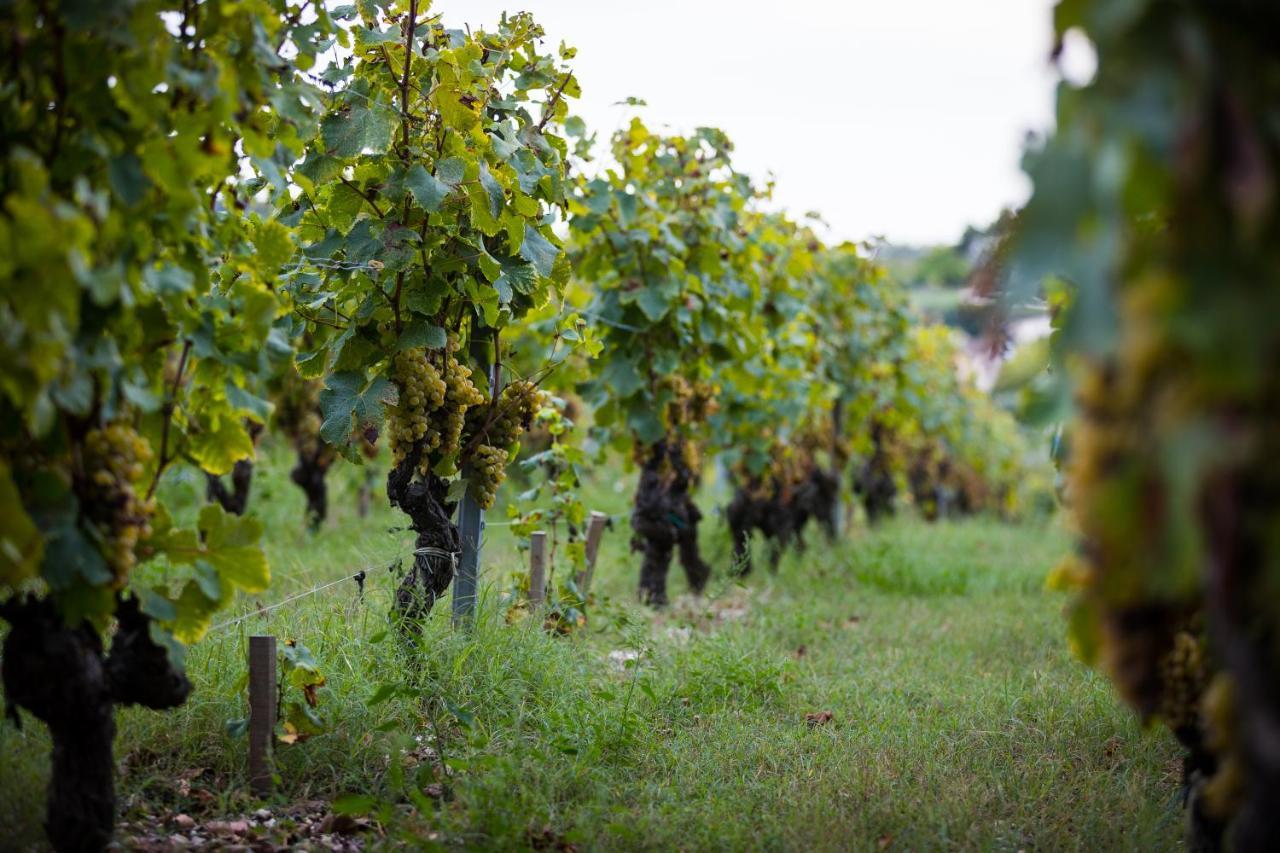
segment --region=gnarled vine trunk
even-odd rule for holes
[[[254,467],[253,459],[244,459],[235,463],[231,473],[231,490],[227,489],[221,477],[206,473],[206,500],[219,503],[226,512],[237,515],[243,515],[247,509]],[[245,422],[251,439],[256,447],[265,427],[261,424],[250,420]]]
[[[800,552],[804,550],[803,532],[810,520],[817,520],[829,541],[834,541],[837,534],[837,499],[839,486],[836,473],[815,467],[801,482],[786,490],[775,488],[762,492],[758,483],[750,483],[738,488],[726,511],[734,546],[734,560],[737,573],[745,576],[751,572],[750,535],[753,530],[759,530],[770,544],[770,569],[776,572],[783,550],[792,542]]]
[[[326,476],[335,459],[332,447],[317,441],[315,450],[310,452],[298,451],[296,463],[290,474],[291,480],[303,490],[306,500],[306,510],[308,522],[313,528],[319,526],[327,518],[327,489]]]
[[[409,516],[412,529],[416,532],[414,560],[396,592],[396,609],[407,627],[426,617],[453,580],[457,556],[460,551],[460,539],[457,528],[452,519],[456,505],[447,501],[448,483],[432,474],[425,481],[413,479],[420,455],[420,448],[416,448],[388,474],[387,495],[392,505],[398,507]]]
[[[740,576],[748,575],[753,569],[750,541],[752,530],[758,530],[770,544],[769,562],[771,570],[776,571],[783,549],[795,533],[795,519],[790,507],[777,489],[762,493],[758,483],[749,483],[738,488],[726,511],[726,516],[730,527],[734,551],[734,568]]]
[[[836,471],[814,468],[805,480],[801,482],[794,492],[793,503],[796,520],[796,536],[802,536],[805,527],[810,520],[816,520],[829,542],[834,542],[838,535],[839,493],[839,475]]]
[[[221,477],[211,474],[206,474],[207,482],[206,496],[209,501],[219,503],[226,512],[237,515],[243,515],[247,508],[254,466],[251,460],[246,459],[236,462],[231,473],[232,489],[228,490]]]
[[[183,703],[191,690],[186,677],[172,666],[164,649],[155,644],[149,633],[150,621],[131,598],[121,601],[118,610],[119,625],[109,655],[105,655],[100,635],[86,623],[69,628],[50,601],[29,596],[0,604],[0,616],[9,623],[0,673],[8,703],[26,710],[48,726],[52,742],[52,763],[45,830],[50,843],[58,851],[98,851],[111,842],[115,815],[113,743],[115,705],[136,704],[161,711]]]
[[[878,424],[873,424],[871,430],[873,452],[856,474],[853,482],[854,492],[861,497],[869,524],[873,525],[894,514],[894,500],[896,496],[897,488],[893,477],[884,429]]]
[[[376,476],[371,466],[366,466],[363,473],[357,496],[357,517],[362,518],[367,517],[371,509]]]
[[[695,593],[702,593],[710,574],[710,566],[700,557],[696,527],[703,516],[688,493],[695,477],[687,465],[678,442],[669,439],[652,445],[646,452],[633,506],[631,551],[642,553],[639,593],[642,601],[653,606],[664,606],[668,601],[666,582],[673,552],[677,552],[691,589]]]

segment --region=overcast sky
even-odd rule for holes
[[[1052,0],[785,0],[767,5],[739,0],[437,0],[432,7],[449,27],[495,23],[502,10],[532,12],[546,30],[552,46],[563,39],[580,50],[574,64],[584,97],[570,106],[605,138],[631,111],[611,104],[632,95],[649,102],[639,113],[649,125],[684,131],[700,125],[719,126],[734,140],[738,165],[758,178],[773,172],[778,202],[795,215],[817,210],[830,225],[834,240],[882,235],[896,243],[953,242],[968,224],[986,224],[1005,206],[1024,201],[1029,188],[1018,167],[1024,134],[1050,127],[1056,74],[1049,63]]]

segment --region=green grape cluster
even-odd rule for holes
[[[431,470],[433,461],[451,457],[458,453],[469,410],[484,403],[485,397],[471,380],[472,370],[456,358],[457,342],[451,338],[440,368],[430,362],[425,348],[398,353],[392,364],[392,377],[399,392],[399,402],[388,410],[387,428],[395,464],[402,462],[416,444],[421,444],[423,452],[418,463],[418,473],[425,477]]]
[[[298,450],[306,455],[314,454],[320,440],[320,432],[322,425],[322,419],[318,411],[312,410],[303,414],[297,425],[294,439]]]
[[[1205,662],[1201,642],[1188,631],[1179,631],[1174,637],[1172,646],[1160,660],[1159,667],[1162,684],[1162,694],[1159,713],[1161,717],[1172,730],[1176,731],[1197,722],[1198,718],[1197,708],[1205,688],[1207,679]]]
[[[476,498],[480,505],[486,509],[492,507],[499,487],[505,478],[508,453],[504,448],[481,443],[475,450],[470,461],[470,466],[473,474],[471,481],[473,488],[477,491]]]
[[[1246,781],[1238,719],[1239,713],[1237,691],[1234,679],[1226,673],[1218,672],[1204,691],[1200,707],[1206,730],[1208,745],[1218,759],[1218,765],[1214,773],[1204,786],[1203,796],[1206,809],[1216,819],[1225,820],[1237,813],[1245,798]]]
[[[535,416],[542,406],[542,394],[534,383],[524,380],[520,380],[507,385],[503,390],[498,403],[472,409],[468,414],[467,434],[482,436],[485,442],[494,447],[509,448],[529,429]]]
[[[472,372],[470,368],[459,362],[451,352],[446,358],[446,387],[445,402],[440,412],[439,430],[441,435],[440,452],[442,456],[451,456],[457,453],[460,448],[467,410],[485,403],[485,397],[470,379]]]
[[[434,450],[440,443],[440,434],[431,429],[431,414],[445,403],[446,383],[435,366],[430,363],[423,348],[398,353],[393,360],[392,377],[399,392],[399,402],[389,409],[388,428],[394,459],[397,464],[406,456],[410,447],[416,442],[426,440],[426,451]]]
[[[146,465],[152,458],[151,446],[131,427],[122,423],[114,423],[87,433],[84,445],[84,468],[86,480],[81,498],[87,514],[104,538],[104,556],[115,575],[117,585],[121,585],[137,562],[136,546],[151,535],[150,520],[155,511],[154,501],[140,497],[135,488],[144,475]]]

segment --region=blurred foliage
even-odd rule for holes
[[[1276,206],[1280,145],[1280,59],[1273,36],[1280,28],[1280,7],[1268,3],[1062,0],[1054,15],[1060,39],[1074,31],[1090,38],[1099,56],[1096,77],[1079,88],[1061,84],[1056,135],[1026,155],[1035,193],[1021,214],[1009,291],[1013,300],[1031,299],[1033,284],[1052,274],[1067,280],[1071,291],[1054,345],[1058,396],[1073,392],[1079,409],[1064,438],[1067,495],[1080,527],[1080,557],[1055,571],[1052,582],[1078,591],[1071,619],[1073,644],[1085,659],[1102,665],[1140,714],[1166,722],[1188,748],[1189,805],[1194,844],[1216,846],[1227,831],[1238,849],[1272,849],[1277,842],[1274,816],[1280,794],[1280,759],[1274,749],[1280,724],[1280,567],[1276,425],[1280,412],[1276,325],[1272,319],[1280,305],[1280,218]]]
[[[0,559],[0,592],[28,589],[52,596],[68,620],[86,617],[105,627],[135,562],[159,557],[192,570],[170,574],[171,584],[134,591],[148,613],[188,642],[201,636],[213,612],[241,590],[260,591],[267,583],[265,560],[252,572],[231,571],[242,551],[255,550],[260,524],[223,519],[213,510],[197,531],[172,531],[151,498],[159,477],[179,460],[220,475],[254,451],[248,424],[265,422],[272,406],[255,392],[270,353],[287,353],[292,343],[273,324],[285,307],[275,282],[294,252],[290,225],[260,217],[249,205],[255,195],[282,192],[281,172],[316,132],[320,91],[300,75],[331,42],[329,18],[322,8],[301,23],[299,4],[278,0],[251,3],[8,3],[0,11],[0,40],[14,48],[0,95],[3,211],[0,216],[0,353],[6,365],[0,381],[0,514],[7,519]],[[224,540],[208,534],[235,528]]]

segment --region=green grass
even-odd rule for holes
[[[718,572],[705,599],[682,597],[658,616],[633,604],[636,562],[628,553],[625,518],[605,537],[590,628],[570,638],[547,636],[529,620],[508,626],[497,592],[524,563],[506,527],[489,528],[480,614],[471,632],[452,631],[442,602],[415,649],[402,644],[385,620],[395,580],[384,568],[412,547],[389,508],[359,520],[354,513],[355,470],[334,469],[333,519],[315,536],[302,529],[302,498],[287,480],[287,459],[276,452],[257,481],[251,507],[268,523],[275,582],[264,604],[368,566],[374,567],[362,601],[351,582],[212,635],[188,654],[195,695],[177,713],[121,712],[117,747],[122,805],[131,820],[183,811],[201,818],[256,809],[245,791],[245,741],[228,738],[223,723],[244,713],[240,689],[247,634],[269,632],[310,646],[328,678],[321,707],[332,731],[278,751],[281,802],[364,793],[387,805],[386,840],[491,848],[525,847],[540,830],[588,848],[705,849],[1028,849],[1167,849],[1179,846],[1175,745],[1164,733],[1142,731],[1102,678],[1078,665],[1065,649],[1061,596],[1043,591],[1044,572],[1069,544],[1052,522],[1012,527],[985,520],[929,525],[906,518],[871,532],[859,529],[835,548],[814,540],[806,554],[789,554],[776,576],[760,570],[742,585],[725,578],[730,546],[722,523],[709,511],[703,543]],[[0,846],[27,847],[38,841],[48,739],[29,717],[22,732],[0,725]],[[405,805],[403,791],[437,781],[435,749],[453,766],[448,801]],[[625,510],[632,480],[611,475],[589,489],[590,505],[613,513]],[[169,500],[193,511],[201,492],[195,481],[170,484]],[[404,686],[402,694],[370,708],[369,697],[383,684]],[[831,723],[810,727],[805,714],[831,711]],[[685,591],[675,567],[672,592]]]

